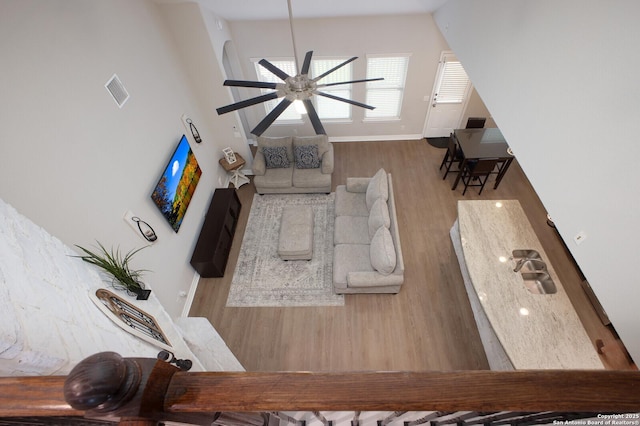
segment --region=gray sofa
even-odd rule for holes
[[[398,293],[404,280],[404,266],[398,228],[396,208],[391,175],[381,169],[371,178],[348,178],[345,185],[340,185],[336,188],[335,201],[334,253],[333,276],[334,292],[338,294],[351,293]]]
[[[258,137],[257,141],[258,147],[252,166],[255,187],[259,194],[272,193],[330,193],[332,185],[332,175],[334,168],[334,154],[333,147],[326,135],[303,137]]]

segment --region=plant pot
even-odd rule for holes
[[[142,289],[134,290],[133,291],[136,295],[136,300],[147,300],[149,297],[151,292],[152,291],[148,289],[144,289],[140,288]]]
[[[129,286],[124,285],[123,283],[114,278],[112,280],[112,287],[118,290],[124,291],[130,296],[136,296],[136,300],[146,300],[150,297],[151,290],[145,288],[145,284],[143,282],[137,281],[137,287]]]

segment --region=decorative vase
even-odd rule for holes
[[[138,300],[146,300],[149,298],[151,291],[152,290],[141,288],[139,289],[133,290],[137,297],[135,298]]]
[[[111,285],[114,289],[126,292],[129,296],[136,296],[136,300],[146,300],[149,298],[151,291],[150,289],[146,289],[144,283],[140,281],[136,281],[137,286],[123,284],[123,283],[115,278],[112,278]]]

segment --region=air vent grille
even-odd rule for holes
[[[124,107],[123,106],[129,98],[129,94],[116,74],[114,74],[111,78],[105,85],[106,88],[112,96],[115,101],[120,108]]]

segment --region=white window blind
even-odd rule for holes
[[[469,79],[465,71],[460,62],[456,61],[444,62],[440,83],[436,93],[437,93],[436,102],[439,103],[463,103],[469,83]]]
[[[365,115],[366,118],[399,118],[401,110],[403,96],[409,60],[409,55],[403,55],[401,56],[372,56],[367,58],[367,78],[375,78],[382,77],[385,79],[381,81],[368,82],[367,87],[366,104],[374,106],[374,110],[366,110]]]
[[[263,67],[256,61],[254,64],[259,81],[277,83],[282,83],[283,81],[278,77]],[[269,60],[269,62],[291,76],[295,76],[297,73],[294,61],[292,60]],[[284,121],[301,120],[301,114],[297,112],[295,108],[289,106],[275,121]],[[277,98],[263,103],[267,114],[281,102],[283,98]],[[271,89],[261,89],[262,94],[273,92]]]
[[[322,119],[351,119],[351,105],[347,103],[330,99],[322,96],[315,96],[314,99],[319,117]],[[320,84],[318,85],[352,80],[352,62],[325,76],[316,83]],[[320,75],[334,67],[344,62],[345,58],[340,59],[320,59],[312,61],[311,68],[311,77],[314,78]],[[351,99],[351,84],[324,87],[319,87],[319,91],[343,98]]]
[[[350,104],[319,96],[313,96],[312,100],[320,119],[349,119],[351,115],[351,108]],[[310,70],[310,78],[318,76],[345,61],[346,57],[341,59],[322,59],[312,60]],[[325,84],[352,80],[352,64],[349,63],[321,79],[317,84]],[[322,92],[349,99],[351,98],[351,84],[319,88]],[[256,60],[254,64],[259,81],[281,83],[282,80],[263,67]],[[291,76],[298,74],[293,60],[267,60]],[[302,120],[301,114],[293,107],[289,107],[275,120],[280,122],[287,121]],[[263,103],[267,114],[283,99],[279,98]],[[263,94],[273,92],[269,89],[261,89]]]

